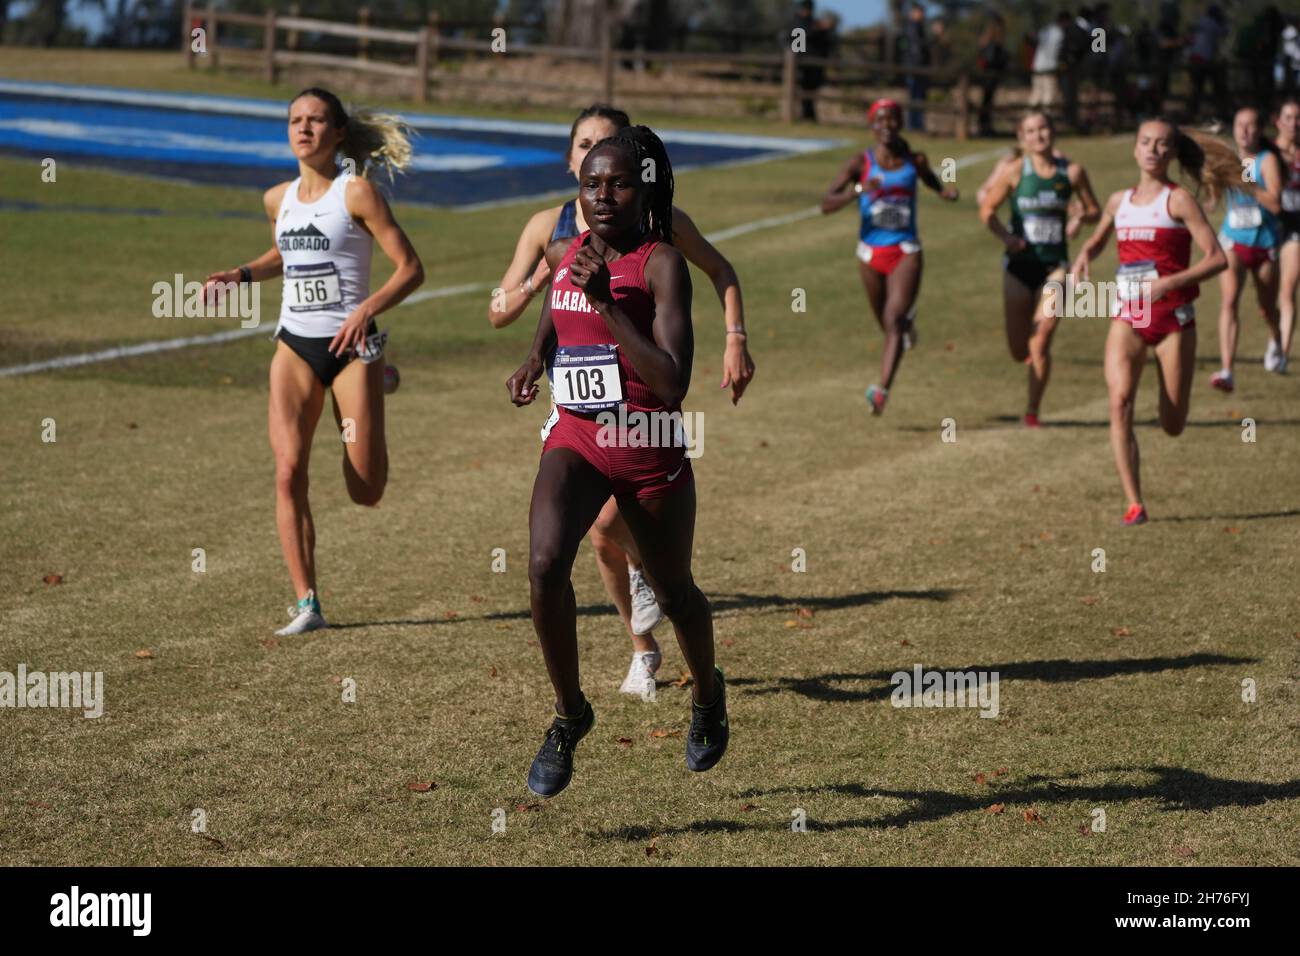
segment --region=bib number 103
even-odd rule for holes
[[[595,412],[616,407],[623,399],[616,346],[571,346],[557,350],[550,372],[552,394],[555,404],[578,411]]]

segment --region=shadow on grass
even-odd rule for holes
[[[999,802],[1011,808],[1010,812],[1079,801],[1112,804],[1157,799],[1162,811],[1207,811],[1231,807],[1256,807],[1272,801],[1300,799],[1300,780],[1272,783],[1226,779],[1179,767],[1155,765],[1144,767],[1125,766],[1102,768],[1092,773],[1141,773],[1155,776],[1153,782],[1141,784],[1111,783],[1078,786],[1067,784],[1080,778],[1081,773],[1055,777],[1031,776],[1023,781],[1000,783],[995,779],[977,795],[950,793],[939,789],[897,790],[850,783],[740,791],[737,797],[749,801],[772,797],[798,797],[832,794],[871,800],[882,799],[906,800],[912,804],[908,809],[877,816],[866,816],[833,821],[806,819],[807,830],[829,832],[852,829],[885,829],[938,820],[958,814],[984,810]],[[628,826],[590,834],[596,838],[642,842],[651,838],[698,833],[783,832],[791,828],[788,815],[769,821],[700,820],[681,826]],[[781,807],[781,814],[792,808]]]
[[[1102,429],[1109,428],[1109,420],[1061,420],[1041,419],[1040,423],[1042,428],[1093,428]],[[1221,420],[1189,420],[1185,425],[1189,428],[1241,428],[1240,419],[1226,418]],[[1300,425],[1300,419],[1256,419],[1257,425],[1295,427]],[[1008,415],[998,415],[989,420],[1002,424],[1016,425],[1022,421],[1019,417]],[[1151,418],[1135,422],[1135,426],[1154,429],[1159,427],[1158,419]],[[909,430],[932,431],[936,429],[907,429]]]
[[[817,610],[827,610],[871,606],[893,599],[928,601],[948,601],[958,592],[953,589],[899,590],[895,589],[826,596],[794,596],[775,594],[708,594],[714,612],[733,610],[756,610],[804,607]],[[498,621],[531,620],[531,610],[502,611],[475,616],[359,622],[330,625],[338,629],[369,627],[447,625],[479,621]],[[615,606],[608,604],[590,604],[577,606],[577,616],[582,617],[616,614]]]
[[[1056,659],[995,664],[973,664],[960,668],[941,668],[927,665],[927,669],[979,670],[997,672],[1000,682],[1011,680],[1031,680],[1053,683],[1098,679],[1135,674],[1145,674],[1207,666],[1257,663],[1257,659],[1199,653],[1177,657],[1159,657],[1113,660],[1082,660]],[[743,678],[728,678],[728,688],[746,687],[748,694],[766,695],[790,692],[815,700],[831,702],[858,702],[888,699],[895,688],[890,679],[898,669],[858,673],[836,672],[809,677]],[[870,682],[878,685],[860,690],[834,686],[847,682]]]
[[[1300,517],[1300,508],[1283,511],[1241,514],[1196,515],[1150,518],[1151,522],[1182,522],[1235,520],[1240,521]]]

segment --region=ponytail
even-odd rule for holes
[[[1163,118],[1154,118],[1146,122],[1158,122],[1172,129],[1175,156],[1184,178],[1193,185],[1192,194],[1199,200],[1204,196],[1209,208],[1213,209],[1223,195],[1231,189],[1238,188],[1242,180],[1241,164],[1235,150],[1221,139],[1202,131],[1181,129],[1174,121]]]
[[[351,160],[358,176],[365,177],[374,169],[381,168],[387,173],[390,180],[410,167],[413,153],[410,140],[413,131],[394,114],[359,111],[349,115],[336,95],[322,88],[314,87],[303,90],[294,97],[290,105],[298,99],[309,96],[319,99],[326,104],[331,123],[345,131],[337,152],[346,160]]]

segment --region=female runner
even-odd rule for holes
[[[1253,275],[1258,302],[1273,342],[1280,338],[1277,302],[1279,287],[1278,255],[1282,186],[1282,166],[1276,148],[1262,138],[1259,112],[1253,107],[1242,107],[1234,116],[1233,135],[1240,157],[1241,168],[1248,171],[1226,195],[1226,214],[1218,237],[1227,254],[1228,268],[1220,274],[1221,299],[1219,333],[1222,368],[1209,379],[1212,386],[1225,392],[1234,390],[1233,367],[1240,329],[1238,308],[1247,270]]]
[[[1083,222],[1096,223],[1101,211],[1084,168],[1055,153],[1053,123],[1046,113],[1034,110],[1021,119],[1017,132],[1023,155],[1021,162],[999,166],[1000,172],[981,203],[980,219],[1005,246],[1003,290],[1007,340],[1014,361],[1028,365],[1028,402],[1023,421],[1027,427],[1039,427],[1038,412],[1051,370],[1050,344],[1060,318],[1053,306],[1061,297],[1045,294],[1047,282],[1061,283],[1068,267],[1068,240],[1076,235]],[[998,207],[1009,197],[1013,206],[1009,232],[997,216]],[[1071,215],[1071,201],[1077,194],[1079,211]]]
[[[1070,271],[1082,282],[1089,281],[1089,263],[1101,252],[1114,228],[1118,238],[1117,298],[1114,321],[1110,324],[1105,351],[1105,371],[1110,403],[1110,442],[1128,506],[1122,524],[1133,527],[1149,520],[1141,494],[1139,453],[1133,423],[1136,390],[1149,348],[1155,353],[1159,386],[1159,422],[1171,437],[1181,434],[1188,416],[1196,347],[1193,300],[1199,295],[1198,284],[1226,268],[1226,258],[1196,197],[1170,180],[1169,166],[1176,158],[1182,172],[1213,200],[1240,178],[1240,167],[1232,150],[1215,138],[1188,135],[1167,119],[1151,119],[1140,124],[1134,154],[1140,173],[1136,187],[1114,193],[1108,199],[1099,225],[1080,251]],[[1190,262],[1193,242],[1203,254],[1194,267]]]
[[[691,725],[685,745],[688,769],[706,771],[722,758],[730,739],[722,671],[715,667],[711,609],[692,577],[691,560],[696,501],[692,470],[683,441],[668,447],[644,447],[622,439],[610,443],[599,416],[624,404],[629,415],[677,415],[689,385],[693,355],[690,276],[684,257],[671,245],[673,178],[668,156],[657,136],[644,127],[634,127],[596,144],[583,162],[579,178],[579,204],[591,231],[550,245],[547,255],[555,275],[529,356],[506,384],[513,403],[529,405],[538,395],[537,379],[550,367],[555,411],[548,422],[530,512],[530,584],[533,619],[556,695],[556,716],[528,774],[528,788],[544,798],[557,794],[571,781],[574,748],[595,722],[579,681],[575,599],[570,576],[578,545],[612,494],[630,529],[660,607],[671,622],[694,680]],[[642,177],[648,160],[656,174],[648,181]]]
[[[898,102],[882,98],[873,103],[867,114],[878,144],[847,161],[821,201],[822,213],[830,214],[858,200],[862,218],[857,254],[860,274],[874,313],[885,335],[880,382],[865,389],[873,416],[882,413],[904,351],[905,335],[915,342],[915,307],[922,271],[922,255],[916,224],[916,193],[918,180],[948,201],[957,201],[958,190],[942,186],[923,153],[914,153],[899,133],[903,116]]]
[[[620,691],[641,695],[663,662],[653,630],[663,616],[645,579],[635,544],[614,498],[609,499],[589,533],[603,582],[634,644],[632,658]],[[551,242],[576,236],[588,227],[575,199],[533,215],[519,237],[514,258],[498,286],[487,314],[494,328],[505,328],[523,314],[535,295],[544,289],[552,273],[544,253]],[[739,401],[754,373],[755,365],[748,351],[740,285],[733,266],[701,234],[691,219],[681,209],[673,208],[673,245],[710,278],[722,304],[726,329],[722,387],[731,387],[733,404]],[[581,112],[572,125],[567,163],[576,180],[582,163],[594,143],[631,124],[626,113],[605,104],[594,104]]]
[[[1279,339],[1271,339],[1265,358],[1265,370],[1286,373],[1295,327],[1297,288],[1300,284],[1300,98],[1290,97],[1284,101],[1277,114],[1275,122],[1278,131],[1275,143],[1283,159],[1283,184],[1280,216],[1278,317]]]
[[[207,285],[257,281],[284,274],[284,291],[270,371],[269,435],[276,466],[276,520],[283,554],[298,601],[289,611],[291,623],[275,633],[287,636],[326,627],[317,593],[314,526],[308,498],[308,465],[312,441],[328,389],[332,395],[334,415],[344,435],[343,475],[351,499],[360,505],[377,505],[387,482],[388,458],[384,428],[384,334],[377,333],[374,317],[399,303],[424,281],[422,264],[379,190],[364,176],[373,167],[399,172],[410,164],[411,147],[397,119],[388,115],[347,114],[338,98],[327,90],[310,87],[289,103],[288,137],[299,166],[299,178],[267,190],[262,201],[274,230],[274,247],[245,265],[208,276]],[[392,276],[374,294],[369,291],[372,248],[375,241],[396,266]],[[358,176],[340,170],[339,157],[354,163]]]

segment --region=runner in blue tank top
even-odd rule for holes
[[[957,201],[958,190],[942,185],[922,153],[914,153],[900,135],[901,109],[895,101],[881,98],[869,108],[868,117],[876,138],[876,146],[851,158],[840,171],[823,198],[820,209],[828,215],[856,201],[862,217],[857,250],[860,274],[876,319],[885,333],[880,382],[865,389],[872,415],[881,414],[904,351],[916,342],[915,307],[922,271],[922,257],[916,223],[916,194],[919,181],[948,201]]]
[[[1281,156],[1276,146],[1263,137],[1259,111],[1252,107],[1242,107],[1234,116],[1233,137],[1245,171],[1241,185],[1227,193],[1225,218],[1218,239],[1227,255],[1228,268],[1220,274],[1221,305],[1219,319],[1219,336],[1222,368],[1209,379],[1211,386],[1225,392],[1234,391],[1233,367],[1240,329],[1238,306],[1247,271],[1253,275],[1258,303],[1272,340],[1278,341],[1281,337],[1277,299],[1280,276],[1278,258],[1283,181]]]

